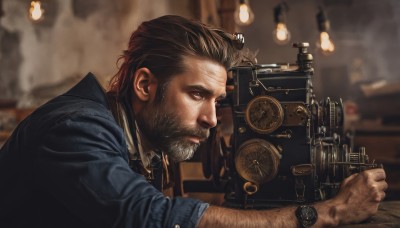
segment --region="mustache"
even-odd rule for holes
[[[180,128],[176,128],[173,132],[170,132],[164,136],[165,138],[172,139],[176,139],[187,136],[192,136],[197,137],[203,140],[205,140],[209,137],[210,133],[209,129],[205,128],[198,128],[182,127],[178,127]]]
[[[172,113],[168,113],[166,112],[160,115],[159,114],[161,113],[157,113],[155,119],[158,120],[153,122],[153,129],[156,128],[162,129],[164,134],[160,137],[167,140],[174,139],[179,139],[186,136],[194,136],[200,138],[204,140],[208,138],[210,134],[209,128],[190,126],[184,125],[180,125],[180,121],[177,116],[176,116]]]
[[[146,137],[150,139],[155,146],[164,150],[174,142],[181,141],[184,137],[191,136],[198,137],[201,141],[205,141],[209,137],[210,133],[209,129],[200,126],[196,126],[180,125],[180,119],[174,114],[165,110],[165,107],[158,107],[158,108],[141,113],[137,117],[138,121],[137,123],[142,132]]]

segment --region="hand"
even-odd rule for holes
[[[385,171],[379,168],[380,169],[372,169],[364,171],[360,173],[354,174],[345,179],[342,184],[339,192],[332,202],[337,205],[340,224],[357,223],[362,221],[375,214],[378,210],[379,203],[385,198],[385,190],[387,189],[388,185],[385,180],[386,176]]]

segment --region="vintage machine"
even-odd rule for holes
[[[293,45],[298,51],[296,64],[268,64],[237,66],[232,69],[234,89],[226,104],[232,107],[233,133],[230,146],[222,145],[222,158],[223,174],[215,178],[220,185],[224,184],[226,207],[259,208],[277,207],[288,204],[313,202],[332,197],[339,187],[342,180],[352,173],[379,166],[369,162],[364,147],[354,152],[348,136],[343,131],[344,115],[342,101],[334,101],[327,98],[320,101],[315,100],[311,78],[313,74],[312,55],[307,51],[308,43],[299,43]]]

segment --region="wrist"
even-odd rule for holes
[[[317,222],[318,226],[316,227],[324,226],[322,227],[329,226],[337,226],[342,223],[341,222],[340,220],[341,216],[341,206],[331,200],[326,200],[315,205],[315,207],[320,216]]]

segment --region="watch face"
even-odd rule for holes
[[[296,211],[296,215],[300,223],[303,227],[309,227],[316,223],[318,217],[316,209],[312,206],[304,205],[300,206],[299,206]]]
[[[310,207],[304,207],[301,211],[301,217],[305,220],[313,220],[315,218],[315,214],[314,210]]]

